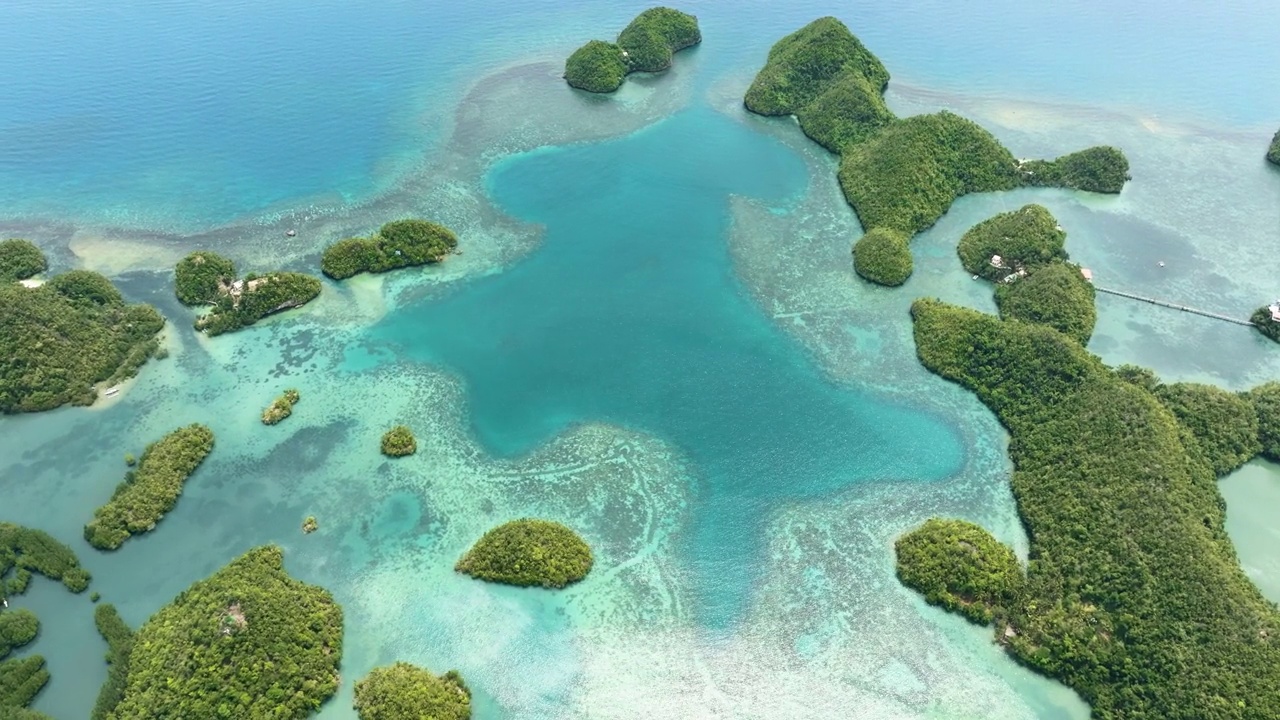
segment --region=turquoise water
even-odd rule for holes
[[[933,514],[971,518],[1025,554],[1027,544],[1008,491],[1004,432],[976,399],[919,368],[906,312],[912,298],[934,295],[991,311],[990,290],[963,274],[953,250],[961,232],[992,213],[1042,201],[1063,221],[1070,251],[1106,283],[1241,315],[1275,295],[1274,239],[1280,212],[1280,174],[1260,160],[1280,113],[1280,99],[1257,74],[1280,60],[1271,37],[1280,6],[1065,2],[1050,7],[1000,0],[976,9],[938,0],[848,8],[817,2],[691,2],[707,40],[662,77],[634,77],[611,99],[570,92],[558,77],[564,55],[587,38],[613,36],[642,3],[235,1],[211,7],[181,0],[149,0],[100,8],[21,0],[0,7],[6,70],[0,83],[0,235],[30,237],[47,250],[56,269],[97,268],[168,316],[170,359],[152,364],[112,402],[0,420],[0,517],[44,528],[75,547],[95,576],[94,586],[136,626],[188,585],[258,543],[280,542],[293,574],[331,589],[347,613],[341,689],[319,717],[351,719],[351,684],[375,665],[400,659],[462,672],[476,693],[477,717],[1087,718],[1073,692],[1013,665],[982,630],[927,606],[893,578],[893,538]],[[1124,147],[1135,179],[1118,198],[1036,190],[967,198],[914,243],[916,275],[892,292],[857,282],[847,254],[860,229],[834,184],[834,161],[787,122],[746,116],[739,98],[773,40],[811,19],[832,12],[844,18],[894,73],[889,102],[902,115],[947,107],[979,120],[1021,156],[1051,156],[1100,142]],[[192,247],[217,247],[249,269],[314,268],[320,246],[409,213],[437,218],[458,230],[464,253],[437,267],[329,284],[315,304],[230,337],[199,338],[171,294],[171,264]],[[1254,332],[1103,297],[1092,349],[1108,362],[1146,363],[1171,380],[1203,380],[1238,389],[1280,376],[1280,352]],[[123,458],[183,422],[212,426],[218,446],[158,530],[109,555],[80,541],[81,526],[124,474]],[[595,547],[597,567],[584,583],[559,593],[484,586],[451,572],[455,558],[491,525],[532,514],[575,526]],[[58,718],[84,718],[105,673],[88,601],[39,581],[23,599],[46,623],[37,643],[54,676],[36,706]],[[1246,570],[1268,596],[1280,601],[1273,505],[1280,469],[1258,461],[1222,482],[1230,530]],[[376,451],[379,434],[401,421],[418,431],[419,454],[390,463]],[[287,422],[264,429],[257,414],[286,386],[304,397]],[[312,513],[322,529],[304,538],[298,527]]]

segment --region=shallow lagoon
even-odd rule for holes
[[[926,7],[845,17],[898,77],[890,100],[902,114],[944,107],[968,114],[996,132],[1019,156],[1053,155],[1100,141],[1124,146],[1134,164],[1135,180],[1118,199],[1036,191],[964,199],[937,227],[916,239],[917,275],[899,291],[870,288],[852,278],[848,254],[857,222],[839,199],[830,158],[785,123],[745,115],[737,101],[765,51],[778,36],[831,8],[815,3],[733,8],[690,4],[709,41],[664,77],[630,82],[616,99],[570,94],[557,78],[561,46],[617,31],[635,8],[581,6],[540,13],[539,3],[360,16],[311,11],[334,23],[318,32],[354,46],[398,23],[403,44],[430,40],[412,32],[414,22],[434,22],[438,52],[399,63],[376,57],[348,80],[381,98],[412,98],[394,110],[371,110],[377,131],[356,144],[343,107],[308,106],[308,96],[380,108],[372,95],[328,93],[323,73],[307,83],[288,71],[269,76],[283,96],[258,105],[263,118],[294,103],[294,125],[327,131],[263,131],[272,141],[240,148],[233,123],[208,155],[221,162],[190,158],[166,166],[143,155],[130,160],[155,183],[109,185],[96,170],[133,167],[109,158],[0,155],[4,172],[40,171],[63,183],[71,170],[87,175],[85,188],[6,182],[13,194],[5,234],[27,235],[51,250],[56,267],[101,266],[171,318],[171,358],[151,365],[119,399],[94,407],[0,420],[0,514],[53,532],[75,546],[95,575],[94,586],[135,625],[191,582],[257,543],[280,542],[294,574],[330,588],[347,610],[344,687],[320,716],[350,719],[350,681],[394,658],[461,670],[477,692],[478,717],[648,717],[1080,718],[1088,715],[1069,691],[1015,667],[990,643],[989,633],[927,607],[892,578],[892,538],[932,514],[963,516],[1026,551],[1005,479],[1004,434],[972,397],[935,379],[917,365],[905,311],[914,296],[935,295],[991,309],[987,288],[968,281],[954,255],[954,241],[972,222],[1032,200],[1048,204],[1069,231],[1068,249],[1116,285],[1242,312],[1272,296],[1267,256],[1280,217],[1280,176],[1259,160],[1270,130],[1257,125],[1271,96],[1254,99],[1238,78],[1273,51],[1246,31],[1214,35],[1216,62],[1140,79],[1097,71],[1069,76],[1041,57],[1092,52],[1097,58],[1161,58],[1197,12],[1169,13],[1168,26],[1121,47],[1115,18],[1087,3],[1058,10],[1097,31],[1096,43],[1072,50],[1054,27],[1062,18],[1018,8],[992,8],[1033,39],[1011,51],[1022,61],[978,51],[993,21]],[[327,286],[322,299],[251,331],[209,341],[191,332],[163,270],[189,247],[222,247],[252,268],[255,262],[309,267],[320,244],[369,230],[391,215],[426,212],[460,231],[465,252],[442,267]],[[1239,389],[1280,374],[1280,353],[1251,332],[1104,298],[1092,349],[1109,362],[1142,361],[1171,379],[1205,379]],[[218,434],[218,448],[157,532],[113,555],[96,554],[78,539],[89,513],[122,477],[124,455],[183,422],[207,421]],[[510,517],[538,514],[566,520],[596,544],[599,565],[588,581],[562,594],[494,588],[455,575],[451,563],[484,529]],[[56,717],[84,717],[105,671],[87,600],[35,582],[22,602],[40,612],[47,629],[31,650],[49,657],[53,680],[36,705]],[[1274,600],[1276,584],[1273,520],[1247,510],[1274,494],[1275,467],[1256,462],[1224,482],[1232,530],[1248,572]],[[155,154],[200,135],[199,112],[175,100],[147,137]],[[405,421],[418,431],[421,451],[408,461],[386,462],[376,451],[387,425]],[[294,416],[274,429],[256,416],[286,386],[303,392]],[[241,44],[250,61],[275,53],[284,69],[311,44]],[[31,218],[23,203],[54,203],[60,218],[88,222],[49,224]],[[147,35],[145,24],[77,14],[75,20]],[[237,32],[178,5],[169,21]],[[276,21],[299,17],[290,2],[264,5]],[[116,69],[123,74],[171,58],[173,49]],[[220,82],[235,84],[254,63],[228,64]],[[314,513],[322,525],[315,535],[302,537],[301,518]],[[417,77],[428,64],[447,69],[425,86]],[[1044,92],[1037,102],[985,96]],[[1142,96],[1125,93],[1128,83],[1147,82]],[[475,64],[451,63],[473,48]],[[238,197],[198,189],[237,188]]]

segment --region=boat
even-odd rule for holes
[[[104,391],[104,396],[109,397],[113,396],[119,392],[119,386],[113,386],[108,388]]]

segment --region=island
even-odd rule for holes
[[[122,699],[130,667],[129,661],[133,646],[134,633],[123,620],[114,606],[109,603],[95,607],[94,619],[96,628],[109,647],[105,658],[108,665],[107,679],[100,690],[89,720],[106,720]]]
[[[360,720],[420,720],[425,717],[434,720],[468,720],[471,716],[470,691],[457,672],[453,671],[437,676],[424,669],[405,662],[397,662],[392,665],[373,669],[367,676],[356,683],[354,706]]]
[[[663,72],[672,66],[674,53],[702,42],[696,17],[667,7],[655,7],[642,12],[619,34],[616,44],[597,40],[590,41],[572,54],[566,62],[564,77],[569,86],[595,93],[610,93],[620,88],[627,75],[633,72]]]
[[[899,556],[899,575],[946,602],[947,594],[963,602],[979,601],[995,622],[995,638],[1020,662],[1075,689],[1092,706],[1094,717],[1280,717],[1280,613],[1246,577],[1224,528],[1225,505],[1216,487],[1215,470],[1233,466],[1256,446],[1241,435],[1254,426],[1263,437],[1263,423],[1230,421],[1227,428],[1214,427],[1226,414],[1241,412],[1243,405],[1193,386],[1161,390],[1155,375],[1131,368],[1111,370],[1068,335],[1036,322],[1007,320],[925,298],[911,305],[918,358],[927,369],[972,391],[1009,431],[1013,494],[1030,542],[1030,562],[1022,582],[1014,581],[987,537],[959,536],[976,550],[968,555],[955,549],[959,541],[917,538],[918,549],[934,548],[942,557],[923,552]],[[925,583],[942,571],[959,580]],[[988,585],[992,566],[1002,581]]]
[[[231,260],[210,251],[196,251],[183,258],[175,267],[175,293],[179,301],[188,306],[209,305],[210,309],[195,320],[194,327],[212,337],[247,327],[272,314],[303,306],[319,295],[322,286],[318,279],[305,274],[293,272],[272,272],[264,275],[250,274],[242,279],[237,279],[235,265]]]
[[[381,452],[388,457],[402,457],[416,453],[416,440],[412,432],[407,426],[397,425],[383,435],[381,442]]]
[[[318,522],[315,516],[306,516],[302,525],[302,531],[306,534],[310,534],[316,532],[318,529]]]
[[[263,412],[261,418],[262,422],[267,425],[277,424],[291,415],[293,407],[300,399],[300,393],[295,389],[286,389],[283,394],[275,399]]]
[[[404,219],[386,223],[373,236],[347,238],[331,245],[323,251],[321,263],[322,272],[331,279],[341,280],[363,273],[381,273],[401,268],[442,262],[457,247],[458,239],[450,229],[435,223],[419,219]]]
[[[342,652],[343,613],[328,591],[291,578],[284,569],[281,549],[266,545],[249,551],[205,580],[197,581],[143,624],[135,633],[127,661],[129,669],[118,703],[106,716],[108,720],[159,720],[163,718],[273,718],[281,720],[300,720],[313,714],[336,691],[339,681],[338,667]]]
[[[0,242],[0,283],[9,283],[26,280],[47,270],[48,266],[47,261],[43,253],[36,245],[25,239],[10,239]]]
[[[795,116],[806,135],[840,157],[838,179],[844,194],[866,231],[882,228],[896,230],[911,237],[933,225],[959,197],[970,193],[1009,190],[1026,186],[1056,186],[1103,193],[1119,193],[1128,177],[1128,160],[1114,147],[1095,147],[1050,161],[1017,160],[995,137],[974,122],[947,111],[898,119],[884,103],[883,94],[889,82],[889,71],[839,20],[826,16],[777,42],[743,98],[747,110],[765,116]]]
[[[71,549],[45,532],[5,522],[0,522],[0,600],[26,593],[34,572],[61,583],[70,591],[77,594],[87,589],[90,578]],[[37,638],[40,629],[38,618],[31,611],[24,609],[0,609],[0,717],[49,720],[44,716],[26,709],[51,678],[42,655],[33,655],[17,658],[6,658],[12,650],[28,645]]]
[[[84,527],[84,537],[95,549],[116,550],[131,536],[148,532],[175,506],[187,479],[212,451],[215,436],[207,426],[193,424],[174,431],[147,447],[138,462],[137,469],[126,472],[124,481],[119,484],[108,503],[95,510],[93,517]]]
[[[1276,165],[1280,165],[1280,131],[1277,131],[1272,140],[1266,157],[1268,161]]]
[[[559,523],[536,519],[520,519],[506,523],[488,531],[460,558],[455,567],[457,571],[485,581],[525,587],[561,588],[585,578],[593,564],[592,552],[585,541],[569,528]]]
[[[1262,335],[1275,342],[1280,342],[1280,299],[1268,305],[1257,309],[1250,317],[1250,321],[1253,325]]]
[[[0,364],[0,413],[39,412],[67,404],[90,405],[98,399],[97,385],[112,386],[132,376],[159,350],[158,334],[164,326],[164,318],[149,304],[127,304],[117,289],[103,275],[83,270],[68,271],[43,283],[27,279],[47,268],[45,256],[26,240],[7,240],[0,244],[0,356],[7,360]]]
[[[858,275],[871,282],[885,286],[897,286],[903,284],[913,272],[913,259],[909,248],[907,236],[901,232],[887,228],[875,228],[863,235],[853,246],[854,268]]]
[[[922,527],[899,538],[895,544],[898,575],[903,584],[921,593],[927,602],[958,613],[976,624],[986,625],[1009,614],[1008,606],[1023,593],[1024,579],[1020,565],[1011,548],[997,541],[986,530],[968,521],[929,519]]]

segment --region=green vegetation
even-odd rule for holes
[[[1267,155],[1267,160],[1274,164],[1280,165],[1280,131],[1277,131],[1272,140]]]
[[[1068,336],[1042,326],[997,318],[932,300],[919,300],[912,307],[918,355],[926,368],[975,392],[1009,430],[1013,464],[1012,489],[1031,542],[1026,588],[998,620],[996,636],[1019,661],[1078,690],[1099,718],[1275,718],[1280,711],[1280,615],[1246,578],[1224,529],[1224,505],[1212,471],[1190,433],[1142,384],[1139,375],[1113,373]]]
[[[291,415],[293,407],[300,399],[300,393],[294,389],[288,389],[263,411],[261,419],[265,425],[274,425]]]
[[[308,717],[336,691],[342,646],[342,611],[327,591],[292,579],[284,570],[281,549],[269,546],[253,549],[207,579],[195,583],[146,622],[135,634],[123,696],[108,720],[157,720],[161,718],[268,718],[286,720]]]
[[[977,624],[990,624],[995,618],[1007,616],[1007,607],[1023,593],[1024,577],[1012,549],[996,540],[982,528],[967,521],[929,519],[922,527],[899,538],[895,543],[898,576],[903,584],[920,592],[929,603],[957,612]]]
[[[407,426],[397,425],[383,435],[381,442],[381,452],[390,457],[401,457],[416,453],[416,440],[412,432]]]
[[[767,116],[795,115],[806,135],[841,157],[838,177],[845,196],[867,231],[882,228],[896,230],[911,237],[933,225],[959,197],[970,193],[1008,190],[1028,185],[1066,187],[1098,192],[1119,192],[1128,176],[1128,161],[1120,151],[1110,147],[1095,147],[1050,161],[1018,161],[996,138],[976,124],[947,111],[899,119],[887,107],[882,98],[890,76],[885,68],[839,20],[826,16],[777,41],[743,99],[748,110]]]
[[[1123,152],[1112,146],[1096,146],[1060,157],[1052,161],[1030,160],[1021,164],[1026,184],[1034,186],[1059,187],[1099,193],[1118,194],[1129,179],[1129,164]]]
[[[97,399],[96,383],[114,384],[134,375],[158,347],[157,335],[165,321],[151,305],[128,305],[106,277],[79,269],[58,276],[38,288],[27,288],[13,282],[0,283],[0,356],[7,360],[0,365],[0,413],[32,412],[52,409],[65,404],[90,405]],[[25,249],[2,272],[12,272],[14,267],[34,268],[34,258],[25,258]],[[43,268],[43,254],[38,258]]]
[[[630,72],[662,72],[672,65],[674,53],[701,42],[701,34],[695,17],[667,7],[655,7],[642,12],[619,34],[616,44],[595,40],[590,41],[574,52],[566,62],[564,78],[573,87],[596,93],[609,93],[618,89]]]
[[[72,593],[79,593],[87,589],[90,579],[90,574],[80,566],[78,559],[72,550],[45,532],[9,523],[0,522],[0,582],[0,598],[21,594],[25,589],[33,572],[63,583]],[[15,570],[15,577],[5,579],[11,570]]]
[[[468,720],[471,716],[470,691],[455,670],[438,677],[423,669],[404,662],[398,662],[392,665],[373,669],[365,678],[356,683],[354,706],[361,720]]]
[[[123,697],[129,671],[129,661],[133,646],[134,633],[124,622],[113,605],[106,604],[96,607],[94,616],[96,628],[108,645],[106,660],[109,666],[106,680],[101,688],[89,720],[106,720],[115,709]]]
[[[179,301],[186,305],[196,305],[216,302],[220,295],[228,290],[236,278],[236,269],[234,263],[229,259],[212,252],[193,252],[181,260],[175,267],[175,293]]]
[[[1066,235],[1050,212],[1039,204],[1029,204],[1018,210],[999,214],[979,223],[966,232],[958,243],[957,249],[962,265],[967,272],[995,282],[1002,280],[1010,273],[1020,268],[1067,259],[1064,244]],[[991,265],[992,256],[1000,256],[1002,268]]]
[[[995,298],[1001,317],[1046,325],[1066,334],[1082,344],[1087,344],[1096,323],[1095,290],[1092,284],[1082,276],[1079,266],[1055,260],[1047,264],[1033,266],[1024,277],[1018,277],[1012,282],[1002,282],[996,287]]]
[[[0,720],[54,720],[43,713],[24,708],[9,707],[0,706]]]
[[[1191,383],[1176,383],[1156,386],[1155,397],[1173,413],[1181,424],[1189,430],[1203,456],[1217,476],[1225,476],[1257,455],[1261,449],[1258,414],[1248,395],[1232,393],[1210,385]]]
[[[1275,462],[1280,462],[1280,382],[1268,382],[1249,391],[1248,396],[1254,406],[1258,420],[1260,452],[1264,457]]]
[[[189,255],[179,262],[175,269],[175,292],[180,301],[188,305],[212,305],[211,310],[195,319],[194,327],[212,337],[247,327],[269,315],[304,305],[319,295],[321,287],[319,280],[308,275],[291,272],[274,272],[263,275],[250,274],[241,280],[236,278],[234,262],[210,251],[199,251]]]
[[[451,230],[435,223],[417,219],[406,219],[385,223],[374,236],[366,238],[348,238],[329,246],[323,253],[321,267],[324,274],[335,280],[342,280],[364,272],[379,273],[401,268],[440,262],[457,247],[457,237]]]
[[[897,286],[903,284],[912,273],[913,263],[906,234],[885,228],[876,228],[864,234],[853,246],[854,265],[856,272],[865,279],[884,286]]]
[[[310,534],[318,530],[318,520],[313,516],[308,516],[302,525],[303,534]]]
[[[0,283],[8,283],[29,278],[46,270],[48,266],[45,256],[33,243],[23,239],[9,239],[0,242]]]
[[[34,655],[0,662],[0,719],[40,718],[47,720],[45,716],[23,711],[32,701],[50,679],[43,656]]]
[[[1256,329],[1270,339],[1276,342],[1280,342],[1280,323],[1272,319],[1270,308],[1267,305],[1256,310],[1253,314],[1250,319]]]
[[[890,227],[913,236],[933,225],[959,197],[971,193],[1014,189],[1022,184],[1014,158],[990,133],[971,121],[943,110],[936,114],[915,116],[891,123],[864,142],[845,149],[840,163],[839,180],[846,198],[853,207],[864,228]]]
[[[593,560],[590,548],[576,533],[559,523],[534,519],[521,519],[509,522],[490,530],[466,552],[456,564],[455,569],[478,579],[519,586],[539,586],[547,588],[562,588],[585,577],[592,567]]]
[[[93,518],[84,528],[84,538],[96,548],[113,551],[132,535],[148,532],[176,505],[186,480],[204,460],[213,448],[214,438],[212,431],[203,425],[193,424],[174,431],[147,447],[141,457],[137,470],[128,471],[123,482],[117,487],[108,503],[95,511]]]
[[[39,620],[33,612],[25,608],[0,612],[0,659],[7,657],[12,650],[27,645],[35,639],[39,631]]]
[[[623,58],[621,49],[615,44],[597,40],[592,40],[576,50],[566,61],[564,77],[569,86],[595,93],[608,93],[617,90],[624,82],[627,71],[627,66]]]

